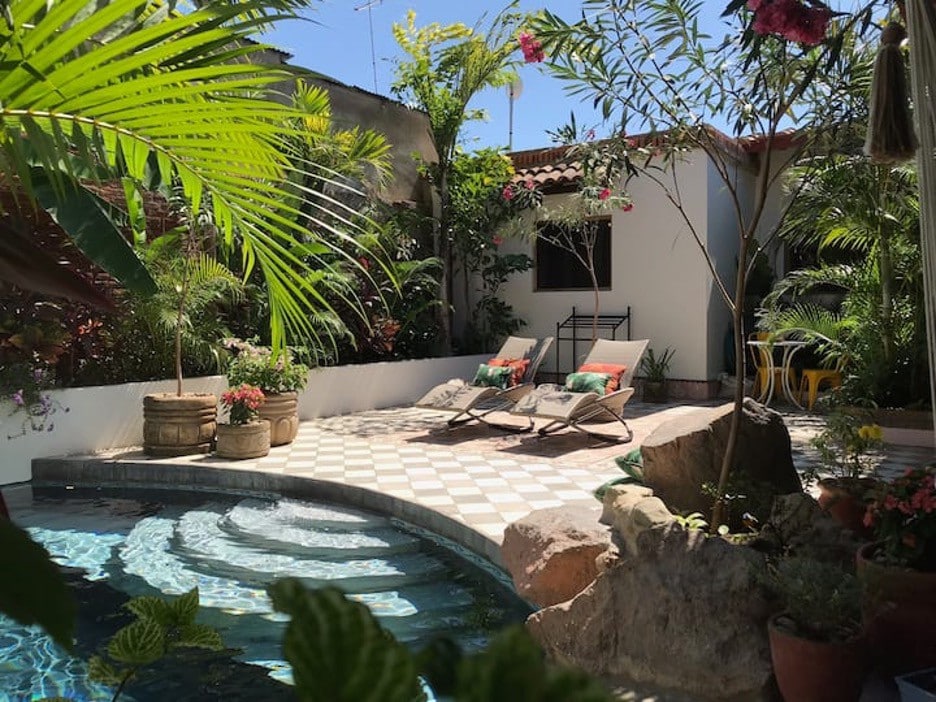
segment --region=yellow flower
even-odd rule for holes
[[[858,433],[859,437],[865,440],[881,441],[883,437],[883,433],[881,427],[875,423],[871,425],[865,425],[859,428]]]

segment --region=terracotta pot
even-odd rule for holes
[[[143,401],[144,413],[144,454],[155,456],[175,456],[210,452],[217,425],[217,398],[212,394],[184,394],[180,396],[173,393],[159,393],[145,396]]]
[[[863,615],[870,645],[876,661],[886,673],[897,674],[936,666],[936,572],[925,572],[881,564],[873,559],[878,543],[872,543],[860,548],[857,557],[857,573],[864,586]]]
[[[791,634],[776,624],[783,614],[770,619],[768,630],[774,674],[785,702],[857,702],[861,693],[867,660],[865,640],[861,638],[842,643],[814,641]]]
[[[216,455],[223,458],[236,459],[242,459],[262,457],[268,454],[271,446],[270,437],[270,422],[261,419],[241,425],[219,424],[217,428],[217,440]]]
[[[271,427],[271,446],[277,446],[291,443],[297,435],[299,423],[298,410],[298,393],[293,391],[266,395],[264,403],[260,407],[259,415],[261,419],[269,420]]]
[[[878,481],[872,478],[826,478],[818,482],[820,493],[818,500],[820,507],[833,518],[836,522],[862,538],[869,538],[871,533],[870,529],[864,525],[864,518],[867,507],[867,496],[878,485]]]

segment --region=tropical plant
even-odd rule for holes
[[[870,23],[871,8],[830,25],[830,15],[822,14],[820,31],[791,44],[787,28],[765,27],[743,1],[733,0],[724,13],[725,31],[720,38],[701,29],[700,16],[706,4],[692,0],[667,0],[639,4],[626,0],[584,0],[581,20],[571,24],[546,10],[531,25],[554,74],[566,82],[570,93],[586,97],[600,106],[606,119],[615,118],[620,137],[643,128],[652,133],[646,138],[613,140],[629,165],[625,171],[655,183],[677,212],[698,246],[718,292],[732,314],[737,378],[744,377],[744,300],[747,277],[759,251],[769,244],[773,232],[761,232],[768,198],[783,171],[810,152],[842,142],[856,116],[866,107],[861,95],[870,83],[870,53],[856,49],[855,28]],[[679,185],[679,167],[693,150],[701,151],[722,183],[737,222],[739,264],[734,282],[723,280],[702,236],[702,222],[695,222]],[[739,381],[726,449],[723,456],[711,527],[715,529],[724,521],[726,506],[724,495],[733,466],[744,393]],[[742,185],[744,166],[707,121],[729,124],[731,135],[739,138],[751,130],[759,134],[764,148],[752,164],[751,188]],[[790,125],[796,127],[795,135],[779,136]],[[786,212],[781,211],[776,223],[782,223]]]
[[[283,156],[295,110],[263,95],[265,89],[291,76],[282,68],[248,60],[266,47],[247,41],[250,34],[297,5],[289,0],[255,0],[233,3],[210,0],[187,12],[177,12],[170,3],[155,9],[147,0],[117,0],[91,8],[81,0],[58,3],[54,9],[24,0],[6,2],[0,29],[0,59],[5,67],[0,87],[0,170],[3,187],[15,195],[0,237],[4,277],[26,288],[33,277],[40,290],[79,295],[75,283],[49,264],[49,257],[22,255],[30,242],[18,215],[38,206],[46,210],[83,252],[135,292],[152,294],[157,286],[118,226],[117,208],[99,194],[103,183],[121,184],[125,202],[119,203],[131,223],[142,221],[142,190],[148,186],[179,187],[194,213],[210,206],[221,249],[240,252],[245,275],[258,266],[268,284],[272,344],[280,349],[286,334],[317,337],[309,315],[327,306],[311,265],[290,251],[298,236],[317,238],[328,248],[349,235],[311,212],[329,212],[332,221],[351,211],[333,199],[286,182],[293,167]],[[303,170],[315,171],[315,164],[302,163]]]
[[[511,56],[517,49],[514,36],[523,19],[514,10],[517,2],[512,2],[506,10],[493,19],[485,34],[460,23],[443,26],[433,23],[423,27],[416,27],[414,12],[409,11],[405,24],[393,24],[394,37],[409,59],[398,61],[393,89],[395,95],[425,111],[430,121],[430,133],[438,158],[436,162],[423,164],[424,171],[439,199],[439,215],[433,226],[434,255],[442,267],[439,285],[441,345],[450,350],[452,335],[453,265],[452,255],[453,219],[451,181],[458,142],[464,123],[484,118],[484,111],[469,108],[470,101],[483,89],[505,85],[515,77]]]
[[[199,608],[199,593],[197,587],[169,602],[158,597],[144,596],[133,598],[124,605],[135,617],[133,622],[116,632],[107,645],[106,655],[94,655],[89,662],[89,674],[92,679],[116,687],[112,702],[116,702],[128,683],[138,676],[142,669],[181,649],[198,648],[216,651],[224,648],[220,634],[213,628],[195,621]]]
[[[818,454],[820,467],[834,478],[844,478],[857,479],[867,474],[873,468],[873,460],[870,454],[882,446],[882,429],[859,412],[838,409],[827,415],[825,427],[809,441]],[[806,477],[811,477],[811,470]]]
[[[878,166],[857,157],[833,156],[818,159],[807,169],[792,169],[790,187],[800,190],[780,234],[792,245],[817,252],[817,265],[790,272],[765,299],[760,327],[813,342],[828,365],[848,357],[843,394],[852,403],[902,407],[928,398],[921,252],[918,237],[920,203],[915,169],[900,165]],[[813,292],[834,290],[842,299],[835,310],[809,301]]]
[[[34,362],[19,362],[0,366],[0,401],[11,406],[9,416],[21,420],[18,432],[6,435],[8,439],[24,435],[29,431],[52,431],[54,427],[53,416],[59,411],[68,412],[69,408],[65,407],[52,396],[49,391],[53,386],[52,372],[48,365],[38,361]]]
[[[668,347],[663,350],[663,351],[658,357],[652,348],[648,348],[641,360],[640,368],[646,379],[649,382],[661,383],[665,381],[670,367],[671,360],[676,351]]]

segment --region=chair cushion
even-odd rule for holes
[[[567,375],[565,383],[565,389],[572,392],[603,394],[612,374],[606,373],[584,372],[577,372]]]
[[[485,387],[494,387],[502,389],[508,389],[511,385],[514,369],[506,366],[501,367],[488,364],[480,364],[477,372],[471,385]]]
[[[619,389],[621,378],[627,370],[627,365],[603,363],[585,363],[577,371],[581,373],[586,372],[610,374],[610,378],[605,387],[605,394],[610,394]]]
[[[510,367],[513,371],[511,382],[511,386],[519,385],[522,382],[530,363],[530,359],[512,359],[492,358],[488,363],[489,366],[500,367]]]

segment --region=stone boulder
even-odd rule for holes
[[[644,480],[673,511],[710,513],[714,497],[704,494],[702,486],[707,483],[717,485],[730,426],[733,404],[729,403],[716,408],[699,410],[664,422],[641,445]],[[802,492],[802,486],[792,460],[790,436],[779,414],[747,398],[744,405],[732,475],[734,489],[764,506],[760,518],[765,519],[774,495]]]
[[[599,556],[603,567],[607,564],[603,554],[612,548],[609,529],[598,521],[600,514],[596,504],[595,508],[567,506],[535,511],[506,528],[501,553],[507,571],[511,574],[517,592],[523,597],[540,606],[549,606],[572,598],[592,582],[599,574]]]
[[[787,552],[825,562],[837,562],[849,569],[854,565],[855,554],[864,542],[832,518],[811,495],[804,494],[779,495],[775,501],[769,518],[757,539],[766,545],[763,549],[778,553]]]
[[[756,701],[773,699],[772,671],[766,625],[769,609],[755,578],[763,566],[763,556],[752,549],[673,524],[663,530],[649,529],[638,534],[638,555],[623,558],[571,601],[535,612],[528,620],[527,627],[552,658],[577,665],[594,675],[623,678],[681,691],[697,699]]]

